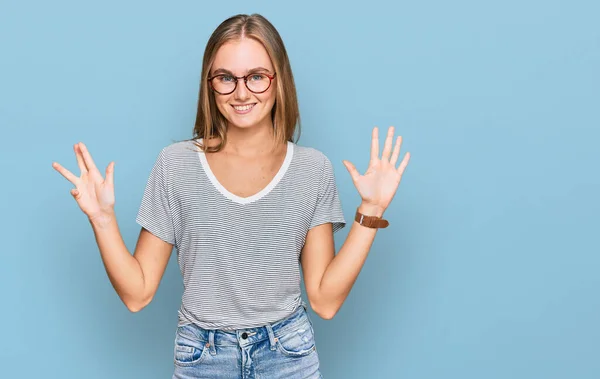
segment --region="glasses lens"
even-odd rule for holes
[[[212,79],[212,85],[215,90],[220,93],[228,93],[232,92],[235,88],[236,84],[236,80],[233,76],[229,75],[218,75]]]
[[[250,91],[257,92],[264,92],[269,88],[270,84],[270,78],[263,74],[251,74],[247,79],[247,85]]]

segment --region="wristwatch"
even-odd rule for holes
[[[388,221],[376,216],[368,216],[363,214],[359,212],[358,207],[355,216],[355,221],[359,223],[360,225],[371,228],[385,228],[389,225]]]

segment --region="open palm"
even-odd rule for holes
[[[95,164],[89,152],[83,143],[74,144],[74,149],[81,175],[78,177],[57,163],[53,162],[53,167],[76,187],[71,190],[71,194],[75,199],[83,212],[91,219],[114,212],[115,197],[114,190],[114,162],[111,162],[106,169],[106,181],[102,176]]]
[[[371,155],[369,165],[365,173],[362,176],[351,162],[344,160],[343,162],[348,170],[357,189],[364,203],[374,206],[384,211],[389,205],[394,196],[401,181],[402,175],[410,159],[410,153],[406,153],[399,166],[396,168],[402,142],[402,137],[398,136],[392,152],[392,145],[394,134],[394,127],[389,127],[381,157],[379,157],[379,145],[378,128],[376,127],[372,130],[371,151]]]

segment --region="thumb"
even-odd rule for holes
[[[352,163],[346,160],[343,160],[343,163],[347,169],[350,174],[353,181],[355,182],[359,179],[360,175],[356,168],[355,167]]]
[[[70,194],[75,198],[76,201],[80,196],[80,192],[75,188],[74,188],[70,190]]]
[[[114,162],[110,162],[106,169],[106,181],[110,186],[114,186],[114,168],[115,162],[113,161]]]

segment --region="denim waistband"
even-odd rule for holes
[[[231,331],[227,330],[211,330],[202,328],[194,324],[187,324],[177,327],[178,337],[190,339],[201,342],[211,347],[218,346],[245,346],[269,339],[273,348],[277,339],[277,336],[285,334],[290,330],[304,326],[308,328],[313,327],[306,310],[306,305],[302,304],[290,315],[281,320],[263,326],[244,329],[240,329]]]

